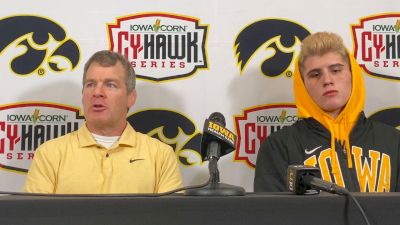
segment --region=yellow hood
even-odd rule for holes
[[[298,111],[298,118],[313,118],[319,122],[330,131],[331,137],[331,148],[332,170],[333,175],[339,171],[336,165],[338,165],[335,150],[335,140],[345,144],[346,151],[348,162],[348,168],[352,168],[351,148],[350,150],[349,136],[352,129],[357,121],[361,111],[363,110],[365,102],[365,87],[363,78],[360,67],[352,55],[348,53],[349,57],[352,76],[352,93],[346,105],[341,113],[335,119],[333,118],[319,107],[312,99],[304,85],[299,68],[298,59],[296,61],[294,76],[294,92],[295,100]]]

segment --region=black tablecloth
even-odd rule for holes
[[[253,224],[290,225],[310,225],[314,224],[323,225],[336,225],[340,224],[357,225],[365,224],[360,212],[352,200],[346,197],[324,193],[308,196],[298,196],[287,193],[249,193],[244,196],[222,197],[197,197],[178,195],[159,197],[53,197],[0,195],[0,225],[64,225],[68,224],[81,225],[126,225],[138,224],[143,225],[147,224],[155,225],[159,224],[168,225],[203,225],[216,224],[227,225],[244,224],[249,225]],[[364,209],[372,224],[400,224],[400,193],[353,193]]]

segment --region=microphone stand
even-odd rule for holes
[[[245,195],[245,191],[243,187],[222,183],[221,184],[219,178],[218,161],[219,157],[210,157],[209,162],[210,183],[206,186],[202,188],[186,190],[184,194],[186,195],[197,196],[241,196]]]

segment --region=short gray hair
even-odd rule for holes
[[[119,53],[108,50],[104,50],[96,52],[92,55],[86,63],[84,68],[83,79],[83,84],[84,84],[89,66],[94,63],[97,63],[105,67],[114,66],[117,62],[121,62],[122,65],[125,71],[125,83],[127,88],[127,92],[130,93],[135,89],[136,79],[135,71],[134,70],[127,59],[124,56]]]

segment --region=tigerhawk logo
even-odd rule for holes
[[[30,15],[12,16],[0,20],[0,31],[1,35],[0,42],[0,63],[6,68],[11,68],[11,72],[17,75],[24,76],[31,75],[35,73],[40,76],[45,75],[47,71],[58,72],[62,72],[68,70],[72,71],[78,64],[80,57],[80,52],[78,46],[75,41],[69,38],[66,34],[65,30],[57,23],[48,19],[42,17]]]
[[[235,55],[237,59],[237,63],[240,68],[241,73],[243,72],[253,56],[262,49],[270,53],[261,64],[261,70],[264,75],[268,77],[275,77],[287,73],[291,73],[289,68],[293,63],[296,49],[298,48],[301,41],[311,33],[308,30],[299,24],[289,21],[278,19],[267,19],[258,21],[247,26],[238,34],[234,43],[234,47]]]
[[[142,111],[136,112],[128,117],[128,121],[135,129],[137,131],[158,139],[163,142],[171,146],[178,155],[180,163],[185,166],[193,166],[202,164],[201,147],[200,147],[202,135],[197,129],[195,123],[185,116],[177,112],[164,109],[150,109]]]

